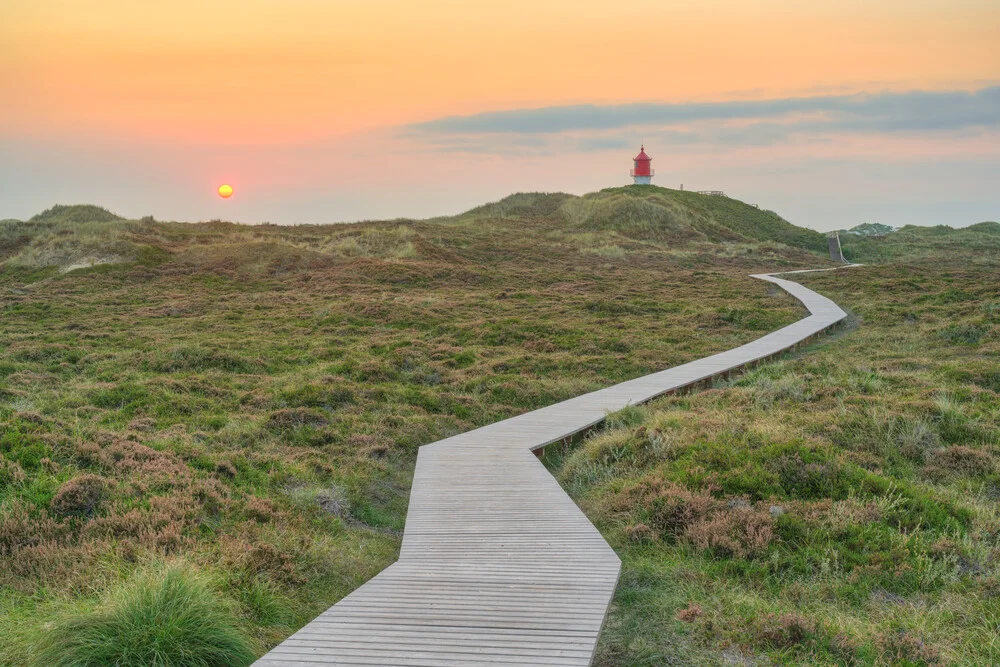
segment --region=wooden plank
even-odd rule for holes
[[[601,422],[608,413],[699,383],[791,348],[847,317],[834,302],[792,281],[768,274],[752,276],[777,285],[804,304],[810,316],[742,346],[581,396],[433,443],[419,449],[399,560],[316,618],[255,663],[259,667],[316,667],[324,665],[394,665],[410,667],[496,667],[500,665],[589,666],[620,571],[620,559],[531,451],[562,440]]]

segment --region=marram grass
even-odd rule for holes
[[[96,609],[71,612],[52,622],[38,642],[32,664],[36,667],[97,667],[106,665],[160,667],[238,667],[252,663],[256,654],[254,646],[235,621],[231,603],[215,591],[207,578],[182,565],[172,565],[163,569],[139,573],[109,593]]]

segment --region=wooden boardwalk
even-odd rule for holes
[[[255,663],[258,667],[337,665],[367,665],[423,667],[495,667],[499,665],[586,666],[591,663],[599,634],[618,579],[620,559],[532,452],[601,422],[608,413],[707,380],[791,348],[845,318],[846,314],[832,301],[796,283],[769,275],[753,276],[780,286],[804,304],[810,316],[740,347],[584,395],[425,446],[419,450],[399,560],[316,618]]]

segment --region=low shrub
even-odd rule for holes
[[[626,528],[626,536],[635,541],[653,541],[656,537],[688,544],[720,555],[738,558],[754,558],[763,554],[775,539],[774,518],[762,503],[751,505],[742,497],[715,498],[708,490],[693,490],[671,482],[649,477],[617,494],[611,504],[613,508],[624,512],[639,511],[644,521]]]
[[[325,426],[329,421],[326,416],[314,409],[296,408],[277,410],[270,415],[267,421],[268,428],[274,431],[291,431],[306,426]]]
[[[992,457],[984,451],[961,445],[955,445],[935,451],[931,456],[927,466],[923,470],[924,474],[932,478],[940,479],[952,475],[963,475],[973,477],[983,476],[994,471],[996,467]]]
[[[925,644],[921,638],[911,632],[903,630],[895,630],[881,633],[875,642],[881,657],[886,664],[920,666],[930,666],[942,664],[940,652],[936,649]]]
[[[691,601],[688,606],[677,613],[677,619],[683,622],[691,623],[704,616],[704,612],[701,606]]]
[[[817,626],[812,620],[795,613],[787,613],[782,615],[769,614],[758,620],[755,624],[754,631],[755,639],[760,643],[773,648],[787,648],[806,643],[815,638],[818,632]]]
[[[19,485],[25,481],[25,474],[22,468],[17,462],[8,460],[0,455],[0,489],[10,486]]]
[[[272,500],[265,498],[253,497],[246,503],[246,512],[248,517],[259,523],[266,523],[275,520],[279,515],[279,511],[276,505]]]
[[[104,497],[107,484],[103,477],[91,474],[84,474],[67,481],[61,485],[50,503],[50,509],[54,514],[66,516],[78,515],[87,516],[94,512]]]
[[[633,525],[627,526],[625,530],[626,537],[631,541],[640,543],[645,542],[653,542],[656,538],[656,534],[654,530],[644,523],[641,523]]]
[[[757,508],[731,504],[726,510],[716,511],[709,516],[694,523],[684,532],[684,537],[697,548],[713,551],[720,554],[737,558],[751,558],[761,556],[775,539],[774,522],[770,514]]]

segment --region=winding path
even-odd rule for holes
[[[500,665],[589,666],[621,568],[617,555],[532,452],[601,422],[609,412],[708,380],[791,348],[847,317],[833,301],[789,280],[769,274],[752,276],[779,286],[803,303],[811,315],[750,343],[676,367],[625,382],[421,447],[417,459],[400,559],[320,615],[255,663],[258,667],[336,665],[366,665],[422,667],[496,667]]]

